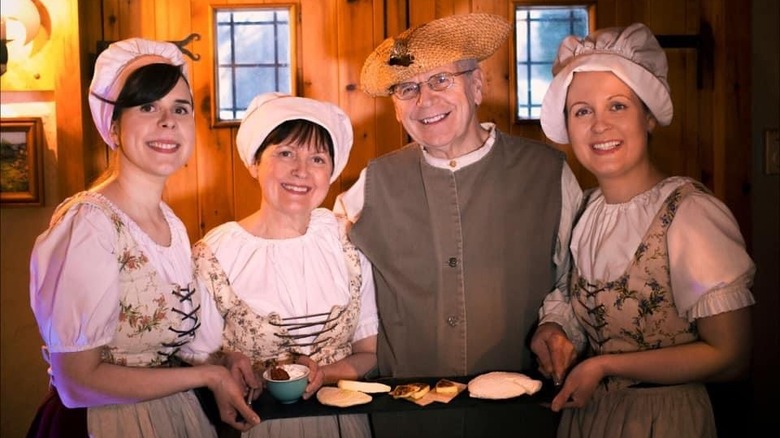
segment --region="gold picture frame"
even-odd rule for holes
[[[43,205],[43,142],[42,119],[32,117],[0,119],[0,201],[1,205],[38,206]]]

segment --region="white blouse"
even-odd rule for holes
[[[203,239],[217,259],[229,280],[235,294],[258,315],[267,315],[275,311],[282,318],[303,316],[329,312],[334,305],[346,305],[351,298],[348,286],[349,276],[340,238],[339,224],[330,210],[319,208],[313,211],[308,229],[304,235],[287,239],[267,239],[255,236],[245,230],[236,222],[229,222],[212,229]],[[201,321],[202,325],[196,334],[196,339],[185,347],[198,360],[202,360],[205,354],[218,350],[221,346],[224,323],[210,294],[206,294],[202,301]],[[359,252],[362,278],[360,315],[352,341],[357,341],[378,333],[378,322],[372,268],[365,256]]]
[[[695,192],[681,202],[667,234],[668,251],[673,295],[680,315],[692,320],[752,305],[756,302],[750,291],[755,267],[745,248],[738,224],[728,208],[718,199],[708,194]],[[626,203],[608,205],[600,190],[596,189],[589,199],[587,207],[574,229],[571,244],[573,260],[581,276],[591,281],[611,281],[624,274],[652,221],[668,196],[681,185],[693,180],[680,176],[667,178],[648,191],[636,196]]]
[[[57,225],[47,230],[37,238],[31,255],[30,274],[30,300],[43,340],[50,352],[71,352],[84,351],[108,344],[114,337],[119,315],[119,268],[116,257],[112,252],[116,243],[116,233],[113,223],[99,207],[87,204],[81,204],[69,210]],[[166,203],[159,204],[171,230],[171,243],[168,247],[157,244],[128,216],[101,194],[95,194],[105,200],[120,217],[158,274],[161,281],[185,286],[193,282],[190,242],[184,225]]]

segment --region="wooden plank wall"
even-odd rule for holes
[[[56,104],[57,126],[57,156],[60,164],[57,175],[59,189],[53,202],[50,193],[47,203],[56,203],[68,195],[84,189],[84,182],[86,163],[82,139],[84,123],[79,123],[83,118],[73,116],[83,113],[84,109],[89,113],[88,107],[82,104],[82,100],[76,97],[86,95],[82,91],[79,79],[82,66],[72,61],[79,59],[80,49],[76,33],[80,30],[74,19],[78,16],[78,5],[74,2],[51,2],[48,7],[50,13],[62,20],[66,17],[72,17],[72,25],[62,26],[54,35],[57,39],[56,43],[61,47],[62,53],[57,58],[57,71],[69,71],[70,75],[55,74],[54,98]]]
[[[749,105],[744,84],[750,74],[733,62],[748,56],[743,36],[748,34],[746,21],[727,0],[585,0],[595,6],[596,28],[642,21],[660,35],[697,35],[703,26],[709,26],[716,35],[714,65],[702,72],[697,48],[667,49],[670,66],[669,80],[675,105],[675,117],[671,126],[655,131],[651,154],[667,173],[688,175],[702,180],[733,208],[749,240],[748,196],[744,189],[749,177],[749,152],[738,144],[738,138],[748,138],[749,123],[744,122]],[[511,18],[515,4],[575,4],[573,0],[414,0],[291,0],[280,4],[294,4],[297,11],[297,39],[296,80],[299,95],[337,103],[351,116],[356,138],[347,167],[326,198],[325,206],[331,206],[336,195],[351,186],[369,160],[400,147],[407,138],[395,118],[390,99],[372,99],[359,90],[359,75],[365,57],[384,39],[407,28],[438,17],[471,12],[490,12]],[[258,0],[101,0],[99,9],[91,2],[82,2],[82,35],[85,47],[94,48],[97,40],[114,40],[135,36],[179,41],[195,31],[203,37],[187,47],[202,58],[189,63],[196,102],[198,148],[187,166],[170,180],[165,196],[189,228],[193,241],[220,223],[246,216],[259,206],[260,192],[234,151],[235,127],[212,127],[210,122],[213,57],[211,27],[212,6],[274,4],[281,2]],[[486,96],[480,112],[483,120],[493,122],[503,131],[545,141],[538,123],[518,123],[514,118],[515,95],[513,42],[509,42],[483,64],[487,79]],[[86,133],[87,147],[91,154],[87,164],[99,167],[106,153],[95,133]],[[595,185],[595,179],[577,163],[568,145],[555,145],[568,154],[571,166],[584,188]],[[729,23],[729,32],[723,31],[727,13],[741,19]],[[739,121],[734,120],[733,102],[737,103]],[[86,169],[87,176],[95,176],[96,169]],[[702,74],[711,80],[701,84]]]

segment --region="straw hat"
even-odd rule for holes
[[[505,41],[511,32],[512,26],[503,17],[484,13],[461,14],[434,20],[416,27],[406,30],[396,37],[388,38],[369,55],[363,66],[361,74],[361,87],[367,93],[373,96],[387,96],[391,94],[390,87],[417,75],[460,60],[472,59],[480,61],[492,55]]]
[[[247,168],[255,164],[254,158],[255,154],[266,138],[275,128],[287,121],[298,119],[306,120],[317,124],[325,128],[330,135],[333,143],[333,170],[330,180],[331,184],[336,180],[346,165],[353,142],[353,132],[350,120],[346,114],[337,106],[333,104],[308,98],[290,96],[275,92],[257,95],[250,103],[245,115],[239,127],[236,140],[236,144],[239,156]]]
[[[110,136],[111,120],[114,108],[114,104],[130,74],[141,67],[156,63],[163,63],[182,67],[184,76],[187,77],[186,63],[181,52],[177,46],[169,42],[156,41],[138,38],[132,38],[113,43],[100,53],[95,64],[94,73],[89,92],[89,104],[95,125],[104,141],[113,149],[117,148]]]
[[[554,142],[564,144],[569,142],[564,111],[568,88],[575,72],[596,71],[608,71],[613,73],[634,91],[650,110],[661,126],[670,125],[673,115],[673,108],[667,76],[668,67],[666,55],[653,34],[646,26],[640,23],[635,23],[625,28],[608,28],[595,31],[583,39],[572,36],[565,38],[561,44],[552,70],[554,77],[543,99],[540,120],[545,135]]]

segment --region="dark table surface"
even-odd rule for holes
[[[283,418],[330,415],[408,411],[464,408],[475,407],[487,404],[495,405],[502,404],[520,405],[525,404],[549,404],[555,393],[555,389],[550,381],[543,380],[542,390],[533,395],[523,395],[514,398],[501,400],[492,400],[471,398],[466,388],[448,403],[434,402],[424,406],[402,399],[395,399],[387,393],[377,394],[371,394],[373,399],[370,403],[344,408],[325,406],[316,400],[316,395],[307,400],[302,399],[292,404],[283,404],[274,399],[268,391],[264,391],[262,395],[251,404],[253,408],[263,420]],[[372,380],[386,384],[392,388],[400,384],[415,382],[428,383],[432,388],[441,377],[433,378],[406,378],[402,379],[384,378]],[[475,376],[461,376],[459,377],[442,377],[454,381],[466,384]]]

